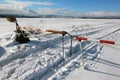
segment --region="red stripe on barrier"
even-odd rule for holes
[[[85,40],[89,40],[87,38],[76,36],[76,38],[78,41]]]
[[[115,44],[115,42],[113,41],[104,40],[100,40],[100,43],[104,43],[111,44]]]

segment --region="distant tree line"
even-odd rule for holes
[[[73,18],[86,19],[120,19],[120,17],[109,16],[105,17],[86,17],[74,16],[70,16],[56,15],[41,15],[35,16],[21,15],[16,15],[10,14],[6,14],[4,15],[0,15],[0,18],[6,18],[8,16],[12,16],[20,18]]]

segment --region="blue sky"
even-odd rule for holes
[[[61,12],[57,12],[60,13],[62,12],[62,10],[64,11],[66,10],[72,14],[74,12],[100,12],[102,11],[111,12],[115,13],[113,12],[120,12],[120,0],[0,0],[0,9],[2,12],[1,7],[1,5],[3,10],[3,8],[5,9],[9,9],[10,6],[12,10],[12,6],[15,10],[16,7],[16,10],[20,8],[21,11],[22,8],[26,8],[31,9],[35,11],[40,12],[37,10],[42,10],[40,11],[41,13],[44,12],[53,13],[51,12],[58,13],[55,11],[57,11],[61,10]],[[47,10],[48,8],[48,12]]]
[[[61,0],[57,1],[59,0],[53,0],[57,3],[55,4],[61,5],[67,8],[72,9],[78,10],[81,11],[99,11],[103,10],[108,11],[120,11],[120,0]]]
[[[29,2],[48,2],[54,4],[52,5],[38,5],[40,4],[36,5],[38,4],[34,4],[28,7],[32,9],[43,8],[64,8],[80,11],[84,12],[88,12],[91,11],[89,12],[94,11],[120,11],[120,0],[1,0],[0,3],[3,4],[1,3],[6,4],[4,3],[10,4],[6,2],[9,1],[14,1]]]

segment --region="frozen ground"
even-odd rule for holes
[[[30,42],[23,44],[19,44],[11,42],[14,41],[10,39],[12,33],[15,28],[15,24],[9,22],[4,18],[0,18],[0,80],[120,80],[120,49],[120,45],[110,45],[94,43],[89,41],[83,41],[82,44],[82,49],[84,58],[85,68],[83,71],[81,64],[82,62],[82,57],[80,53],[80,44],[74,37],[73,40],[72,49],[72,53],[70,56],[70,37],[66,34],[64,38],[65,50],[65,59],[63,59],[62,50],[62,36],[59,34],[43,35],[47,33],[45,32],[44,31],[47,29],[60,30],[64,30],[68,32],[72,35],[82,36],[98,40],[102,39],[111,40],[120,43],[120,20],[114,19],[111,20],[107,19],[78,19],[50,18],[19,18],[17,19],[20,26],[31,27],[40,27],[43,31],[43,32],[42,36],[41,34],[34,37],[35,38],[32,37]],[[65,64],[63,67],[63,60]]]

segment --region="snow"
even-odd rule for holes
[[[30,42],[22,44],[15,43],[11,38],[12,33],[15,28],[15,24],[13,23],[8,22],[5,18],[0,18],[0,71],[0,80],[120,80],[120,63],[119,58],[120,60],[120,53],[119,55],[120,50],[120,41],[119,42],[120,36],[120,23],[119,19],[80,19],[58,18],[17,18],[17,20],[20,26],[24,27],[38,27],[42,29],[42,34],[36,35],[32,35],[31,40]],[[46,35],[49,34],[44,31],[47,29],[65,31],[69,32],[71,35],[87,37],[88,38],[96,40],[104,39],[108,40],[112,40],[118,43],[119,43],[118,45],[113,45],[103,44],[87,41],[82,41],[82,47],[81,49],[80,46],[80,42],[79,42],[74,38],[73,37],[72,48],[72,55],[70,55],[70,39],[69,35],[65,35],[64,38],[64,49],[65,55],[63,55],[62,50],[62,36],[59,34],[54,34]],[[82,69],[82,63],[84,63],[84,69]],[[79,53],[82,48],[82,51],[83,55]],[[65,59],[62,57],[65,56]]]

